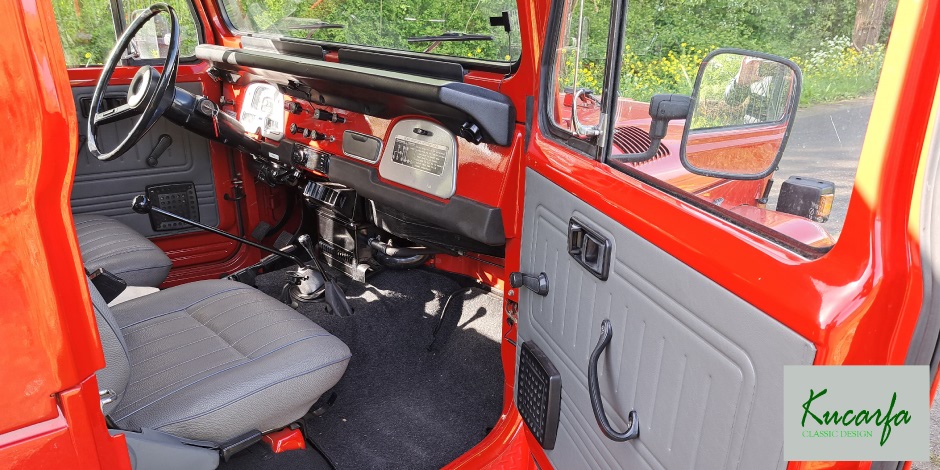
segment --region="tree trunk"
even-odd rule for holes
[[[856,49],[860,50],[868,46],[877,44],[883,23],[888,0],[857,0],[857,7],[855,24],[853,32],[853,45]]]

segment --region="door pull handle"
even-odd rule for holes
[[[600,280],[606,281],[609,275],[612,244],[609,239],[584,224],[575,218],[570,218],[568,232],[568,252],[575,260]]]
[[[617,442],[622,442],[639,438],[639,421],[636,410],[631,410],[628,417],[628,430],[622,433],[615,431],[610,424],[605,413],[598,381],[598,361],[600,356],[610,343],[612,336],[612,330],[609,319],[604,319],[601,324],[601,332],[599,340],[590,357],[588,372],[589,392],[593,412],[603,434],[610,439]]]

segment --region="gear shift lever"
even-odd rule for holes
[[[336,284],[334,279],[327,274],[323,269],[316,254],[311,237],[305,234],[298,237],[298,243],[305,249],[312,259],[317,270],[325,281],[324,291],[325,295],[325,300],[331,311],[340,316],[348,316],[352,315],[353,311],[347,301],[346,296],[342,289]]]

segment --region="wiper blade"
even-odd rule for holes
[[[422,52],[426,53],[430,52],[444,42],[488,41],[492,41],[493,37],[489,35],[479,34],[474,34],[459,32],[446,32],[440,35],[424,36],[411,37],[407,38],[407,43],[421,43],[428,42],[432,43]]]

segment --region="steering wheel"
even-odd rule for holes
[[[111,51],[96,85],[92,99],[87,124],[87,144],[91,153],[101,161],[108,161],[118,157],[135,145],[173,103],[176,77],[179,58],[180,37],[178,20],[173,8],[164,3],[157,3],[150,6],[147,11],[130,24]],[[149,65],[141,67],[134,76],[128,89],[126,103],[111,109],[100,111],[106,88],[116,68],[135,35],[140,31],[146,22],[161,12],[169,14],[171,28],[167,54],[162,73]],[[116,148],[106,152],[98,147],[98,126],[140,115],[128,134]]]

